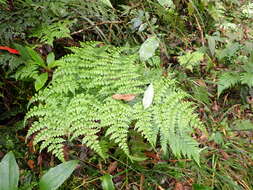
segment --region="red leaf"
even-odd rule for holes
[[[10,53],[14,54],[18,54],[19,56],[19,51],[15,49],[13,49],[7,46],[0,46],[0,50],[5,50],[9,52]]]

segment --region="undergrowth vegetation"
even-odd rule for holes
[[[112,0],[61,0],[57,1],[41,0],[0,0],[0,158],[3,158],[0,164],[0,178],[16,182],[12,186],[0,180],[0,190],[17,187],[19,180],[19,189],[47,189],[51,184],[53,189],[77,190],[82,189],[140,189],[207,190],[211,189],[228,190],[253,189],[253,148],[252,144],[253,132],[252,108],[253,100],[253,5],[251,1],[227,0],[148,0],[144,1]],[[78,160],[58,184],[51,183],[56,175],[60,176],[62,167],[73,162],[69,160]],[[6,167],[11,167],[11,161],[15,166],[15,174],[8,176]],[[47,177],[43,178],[43,183],[39,182],[42,175]],[[67,179],[74,169],[74,173]]]

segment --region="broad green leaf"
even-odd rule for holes
[[[115,188],[115,187],[112,180],[112,176],[108,174],[106,174],[100,178],[102,182],[102,186],[103,190],[114,190]]]
[[[47,64],[50,68],[50,66],[55,60],[55,56],[53,52],[52,52],[48,54],[47,59]]]
[[[45,65],[44,61],[41,57],[36,51],[29,47],[26,47],[27,50],[31,58],[34,62],[42,67],[45,67]]]
[[[175,8],[175,6],[172,0],[157,0],[161,6],[165,7],[166,8]]]
[[[57,66],[57,61],[55,61],[55,54],[52,52],[48,54],[47,59],[47,68],[50,69],[51,69]]]
[[[152,82],[148,87],[144,93],[143,102],[144,109],[148,108],[152,104],[154,96],[154,88]]]
[[[18,189],[19,171],[18,165],[17,165],[14,154],[11,152],[7,153],[0,163],[0,190],[16,190]]]
[[[38,91],[39,90],[44,86],[48,79],[48,73],[44,73],[40,74],[36,79],[35,84],[35,90]]]
[[[213,57],[215,53],[216,42],[214,37],[210,36],[207,37],[208,42],[208,46],[211,54]]]
[[[46,174],[41,177],[39,184],[39,189],[42,190],[55,190],[63,184],[66,179],[70,176],[75,169],[78,163],[78,161],[77,160],[73,160],[61,164],[55,167],[50,169]]]
[[[145,61],[152,57],[155,53],[155,51],[159,46],[159,39],[158,41],[157,37],[151,37],[147,39],[141,46],[139,51],[140,59],[143,61]]]
[[[112,4],[111,4],[110,0],[100,0],[102,3],[112,8],[113,8]]]

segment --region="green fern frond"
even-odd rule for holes
[[[160,142],[163,152],[167,153],[169,146],[175,155],[179,157],[183,156],[192,158],[199,163],[199,152],[198,143],[190,137],[194,127],[203,127],[194,111],[193,104],[185,100],[190,96],[176,87],[176,81],[169,79],[157,79],[152,72],[148,72],[138,64],[138,55],[126,53],[126,48],[117,48],[110,46],[97,47],[97,42],[88,43],[83,43],[81,48],[70,48],[73,53],[64,57],[57,61],[58,68],[55,70],[52,81],[48,87],[40,91],[30,102],[38,102],[38,105],[30,109],[26,116],[26,120],[30,118],[37,118],[28,132],[28,136],[35,135],[34,144],[41,143],[41,149],[46,148],[62,160],[64,159],[62,147],[68,141],[80,140],[84,144],[105,158],[106,154],[103,150],[100,140],[101,135],[108,136],[109,139],[113,141],[131,158],[131,151],[128,146],[129,130],[133,129],[140,133],[153,147],[156,147],[157,136],[160,136]],[[151,81],[154,86],[154,98],[153,103],[149,107],[145,109],[140,100],[147,86]],[[114,94],[128,94],[136,96],[135,100],[129,103],[123,100],[112,99]]]
[[[14,71],[23,63],[21,59],[18,57],[14,55],[8,54],[0,54],[0,67],[5,69],[7,72],[8,73],[12,73]]]
[[[28,79],[35,78],[37,77],[39,73],[38,68],[39,70],[39,66],[38,65],[31,62],[27,62],[25,66],[22,67],[16,71],[14,77],[18,80]]]
[[[128,63],[133,63],[137,60],[138,56],[134,55],[122,56],[123,49],[116,48],[107,46],[99,48],[94,48],[95,41],[91,46],[89,42],[87,46],[85,43],[82,44],[83,48],[70,48],[75,54],[66,56],[56,64],[60,65],[54,76],[54,80],[53,82],[61,84],[65,86],[65,88],[59,88],[59,92],[65,90],[73,92],[77,89],[82,88],[97,91],[100,96],[106,97],[113,94],[125,94],[129,93],[138,94],[142,92],[139,87],[146,83],[141,80],[137,80],[142,78],[142,75],[137,71],[139,70],[138,66]],[[82,56],[75,56],[78,55],[86,55],[86,57]]]
[[[253,73],[251,72],[243,72],[242,74],[241,72],[240,78],[241,84],[244,84],[250,87],[253,87]]]
[[[69,106],[68,104],[67,114],[70,118],[68,122],[70,127],[69,127],[68,131],[71,136],[70,140],[73,140],[80,136],[83,136],[82,140],[82,144],[86,144],[89,147],[97,152],[101,157],[105,157],[105,155],[102,150],[100,146],[97,133],[100,131],[101,127],[99,120],[100,118],[98,114],[96,118],[95,112],[96,113],[100,112],[99,111],[100,106],[100,102],[97,101],[95,97],[88,95],[83,94],[79,94],[71,100]]]
[[[253,88],[253,75],[252,68],[253,70],[253,65],[250,59],[251,58],[249,58],[246,63],[241,66],[241,70],[236,72],[236,71],[225,72],[225,73],[221,75],[218,84],[218,96],[225,90],[229,88],[233,87],[238,84],[245,85],[246,85],[251,88],[252,86]]]
[[[220,78],[219,77],[218,88],[218,97],[220,96],[223,91],[234,86],[238,83],[240,83],[240,75],[238,73],[234,72],[227,72],[223,74],[222,74]]]
[[[203,129],[203,126],[194,111],[192,103],[184,100],[190,96],[183,91],[175,87],[175,81],[171,80],[158,80],[154,82],[154,90],[155,94],[153,103],[149,108],[145,109],[139,104],[134,107],[137,112],[135,129],[139,132],[154,146],[156,142],[157,135],[161,136],[160,137],[160,143],[164,154],[167,154],[169,146],[174,154],[178,157],[182,157],[183,156],[187,157],[192,158],[199,164],[199,154],[200,150],[196,141],[189,136],[193,131],[194,128],[199,128]]]
[[[33,33],[31,36],[34,37],[38,37],[42,43],[46,43],[50,45],[53,45],[53,41],[56,39],[68,37],[69,38],[71,38],[70,33],[69,26],[73,24],[73,22],[67,21],[61,22],[63,21],[58,21],[60,22],[53,23],[49,25],[43,25],[35,31]]]
[[[155,89],[161,89],[161,91],[167,93],[161,93],[159,99],[154,99],[154,122],[156,122],[160,132],[160,143],[165,154],[167,151],[167,144],[171,147],[172,152],[176,155],[180,157],[181,155],[194,158],[196,162],[199,162],[199,159],[195,159],[196,154],[193,150],[199,149],[198,147],[198,143],[191,141],[190,144],[187,144],[188,141],[184,142],[184,139],[187,139],[192,132],[194,127],[197,128],[203,128],[201,123],[196,114],[194,114],[194,110],[191,102],[184,101],[189,95],[183,91],[179,89],[173,89],[173,87],[165,85],[166,81],[160,82],[154,83]],[[191,149],[183,148],[187,146],[191,147]],[[176,144],[179,142],[180,146]],[[174,141],[176,137],[177,141]]]
[[[128,133],[129,127],[131,123],[132,115],[133,114],[131,106],[128,105],[116,100],[111,99],[107,101],[106,102],[100,111],[101,113],[101,125],[107,128],[106,133],[105,135],[110,137],[111,140],[115,141],[116,145],[117,143],[121,149],[128,155],[130,155],[129,149],[127,143]]]
[[[141,103],[139,103],[134,106],[135,115],[134,116],[134,120],[138,121],[135,124],[135,130],[141,134],[142,134],[143,137],[147,139],[150,144],[154,147],[156,146],[157,136],[159,132],[159,129],[155,124],[153,120],[153,110],[149,110],[153,108],[145,109]]]

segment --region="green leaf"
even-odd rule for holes
[[[38,65],[42,67],[45,67],[45,65],[44,61],[41,57],[36,51],[29,47],[26,47],[27,50],[32,60]]]
[[[105,156],[105,146],[100,143],[99,131],[107,126],[104,136],[109,145],[118,146],[126,155],[130,157],[129,144],[128,137],[131,136],[132,123],[135,123],[135,131],[145,138],[154,148],[158,138],[164,153],[170,150],[178,157],[183,157],[192,158],[199,164],[199,145],[190,135],[194,132],[193,128],[204,128],[195,111],[193,102],[186,101],[190,96],[185,92],[176,86],[176,81],[168,77],[161,77],[159,69],[149,71],[138,63],[139,57],[135,50],[126,46],[121,48],[110,46],[97,47],[98,42],[83,42],[81,48],[75,47],[69,49],[74,53],[56,61],[59,66],[55,71],[51,83],[33,98],[32,102],[38,102],[34,106],[26,115],[25,121],[32,117],[38,118],[29,130],[27,136],[35,135],[34,145],[41,143],[41,150],[46,148],[60,159],[64,161],[64,152],[63,147],[68,139],[72,141],[79,139],[86,145],[104,158]],[[155,95],[151,106],[146,110],[140,101],[141,97],[137,97],[133,102],[126,102],[139,94],[143,94],[147,88],[147,84],[153,84]],[[131,155],[138,157],[139,155],[131,151]],[[118,95],[116,99],[114,95]],[[63,138],[66,136],[70,138]]]
[[[39,90],[44,86],[48,79],[48,73],[44,73],[40,74],[36,79],[35,84],[35,90],[38,91]]]
[[[7,3],[7,1],[5,0],[0,0],[0,4],[6,5]]]
[[[148,108],[152,103],[154,95],[154,88],[152,82],[148,87],[144,93],[143,102],[144,109]]]
[[[208,46],[211,54],[213,57],[215,53],[216,42],[214,37],[210,36],[207,37],[208,42]]]
[[[70,176],[76,167],[78,163],[78,161],[77,160],[73,160],[61,164],[55,167],[50,169],[46,174],[41,177],[39,184],[39,189],[42,190],[55,190],[63,184],[66,179]]]
[[[193,184],[193,190],[211,190],[211,188],[203,185],[197,184]]]
[[[18,189],[19,171],[18,165],[17,165],[14,154],[11,152],[7,153],[0,163],[0,190],[16,190]]]
[[[253,87],[253,73],[249,71],[253,71],[251,70],[248,71],[250,72],[243,72],[240,76],[242,85],[243,84],[245,84],[249,86],[249,87]]]
[[[52,52],[48,54],[47,59],[47,64],[49,67],[50,69],[50,65],[55,61],[55,56],[53,52]]]
[[[111,4],[110,0],[100,0],[102,3],[112,8],[113,8],[112,4]]]
[[[115,188],[115,187],[112,180],[112,176],[108,174],[106,174],[100,178],[102,182],[102,186],[103,190],[114,190]]]
[[[218,97],[220,96],[223,91],[229,88],[234,86],[238,83],[240,82],[240,75],[234,72],[227,72],[223,74],[222,74],[219,80],[218,85]]]
[[[65,20],[63,21],[56,22],[49,24],[51,25],[45,24],[43,24],[38,28],[34,31],[32,33],[30,36],[39,38],[39,39],[41,43],[45,43],[50,45],[53,46],[54,39],[55,40],[61,38],[71,38],[69,27],[77,20],[68,21],[70,20]]]
[[[147,39],[141,46],[139,52],[140,59],[143,61],[145,61],[152,57],[154,55],[155,51],[159,46],[159,39],[158,41],[157,37],[151,37]]]
[[[161,6],[165,7],[166,8],[175,8],[175,6],[172,0],[157,0]]]

